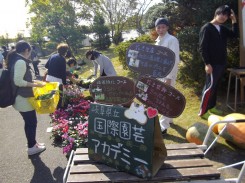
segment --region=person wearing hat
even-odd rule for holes
[[[163,46],[168,48],[172,50],[174,52],[175,56],[175,63],[173,68],[171,72],[164,78],[158,78],[165,83],[170,85],[174,87],[175,86],[176,78],[177,78],[178,66],[180,60],[179,57],[179,42],[177,38],[172,35],[170,35],[168,31],[169,29],[169,21],[165,18],[158,18],[155,22],[155,29],[158,35],[155,45]],[[164,134],[168,130],[166,129],[170,127],[170,123],[173,123],[172,118],[169,118],[161,115],[159,119],[161,130]]]
[[[201,27],[199,35],[199,50],[202,59],[205,65],[206,79],[205,85],[203,91],[201,105],[200,109],[199,116],[204,119],[208,119],[211,112],[218,115],[222,115],[222,111],[218,110],[216,106],[217,93],[218,85],[222,77],[225,70],[227,59],[227,38],[233,38],[238,36],[238,27],[235,15],[233,11],[230,7],[226,5],[222,5],[216,9],[213,20],[207,23]],[[231,20],[232,28],[230,29],[222,25],[229,19]]]

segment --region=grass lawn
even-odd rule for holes
[[[187,141],[185,137],[187,129],[193,124],[197,122],[202,122],[207,124],[207,121],[202,119],[197,115],[199,111],[200,101],[200,96],[197,96],[191,88],[184,88],[177,80],[176,88],[185,96],[186,100],[186,104],[185,109],[182,114],[178,117],[174,119],[174,124],[172,124],[167,133],[163,139],[166,144],[173,143],[186,143]],[[243,161],[245,156],[245,150],[239,148],[231,144],[226,142],[223,138],[219,138],[218,141],[212,149],[208,152],[206,156],[211,160],[212,160],[216,163],[218,168],[224,165],[227,165],[241,161]],[[111,59],[116,70],[118,75],[128,77],[129,70],[124,70],[121,65],[117,58],[113,52],[113,47],[105,51],[102,51],[103,54],[107,56]],[[224,115],[228,114],[233,113],[226,105],[226,94],[224,91],[220,91],[218,98],[218,107],[224,111]],[[239,169],[240,170],[241,166],[230,169],[222,170],[221,172],[223,177],[236,177]],[[85,78],[90,75],[93,68],[91,61],[85,60],[87,64],[82,67],[82,76]],[[237,112],[245,114],[245,107],[239,108]],[[83,48],[80,53],[82,56],[88,48]],[[84,95],[90,95],[87,91]],[[235,99],[232,96],[231,99]]]

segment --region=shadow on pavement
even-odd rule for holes
[[[29,156],[29,158],[31,161],[34,167],[34,173],[32,178],[30,182],[31,183],[59,183],[63,182],[62,177],[63,179],[64,169],[60,167],[55,168],[53,174],[52,173],[50,170],[41,159],[39,155],[32,155],[34,156]]]

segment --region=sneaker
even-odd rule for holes
[[[173,121],[174,120],[169,120],[169,124],[174,124]]]
[[[45,143],[41,143],[37,142],[36,145],[41,146],[45,146]],[[25,145],[28,146],[28,144]]]
[[[200,116],[202,119],[208,120],[208,117],[211,115],[208,110],[206,113]]]
[[[167,129],[166,129],[162,131],[162,135],[167,134]]]
[[[213,107],[213,108],[209,110],[209,112],[217,115],[221,115],[219,116],[223,115],[223,111],[220,110],[215,107]]]
[[[40,146],[37,144],[35,145],[31,148],[28,148],[28,155],[33,155],[39,153],[40,153],[46,150],[46,147],[44,146]]]
[[[45,143],[41,143],[37,142],[37,145],[40,146],[45,146]]]

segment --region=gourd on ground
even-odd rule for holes
[[[210,126],[214,123],[218,121],[222,121],[223,119],[223,117],[218,115],[212,114],[208,117],[208,126]],[[213,127],[212,131],[216,134],[220,133],[218,131],[218,124],[217,124]]]
[[[208,125],[201,122],[197,122],[195,123],[191,126],[188,129],[186,133],[186,138],[188,142],[198,144],[196,145],[200,145],[202,144],[207,132],[209,127]],[[213,141],[215,137],[213,133],[211,133],[207,143],[207,145],[210,145],[212,141]]]
[[[222,119],[225,120],[233,120],[244,119],[244,122],[238,123],[231,123],[227,124],[226,128],[221,135],[223,138],[232,143],[243,149],[245,149],[245,116],[244,114],[236,113],[232,113],[228,115],[227,115]],[[220,123],[218,126],[218,132],[220,133],[223,128],[224,128],[225,124],[226,123]]]

